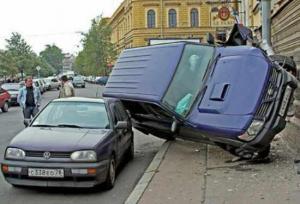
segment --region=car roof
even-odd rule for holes
[[[103,103],[106,102],[102,99],[98,98],[94,98],[78,97],[70,97],[66,98],[61,98],[53,100],[53,102],[90,102],[99,103]]]

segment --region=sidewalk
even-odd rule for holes
[[[134,196],[129,197],[126,203],[153,204],[217,204],[240,204],[263,203],[277,204],[288,203],[295,204],[300,202],[300,177],[297,173],[294,163],[295,154],[287,146],[281,137],[272,143],[271,157],[271,162],[262,164],[253,164],[245,161],[237,162],[231,162],[233,156],[217,147],[208,145],[178,140],[164,144],[163,150],[160,154],[161,162],[156,161],[157,169],[151,168],[146,173],[153,175],[144,180],[137,185],[138,191],[133,191]]]

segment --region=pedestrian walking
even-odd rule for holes
[[[25,86],[21,88],[20,88],[17,100],[21,108],[23,109],[24,121],[25,126],[27,126],[33,117],[38,113],[41,100],[41,94],[39,89],[33,86],[33,81],[31,77],[25,79]]]
[[[75,95],[75,90],[72,84],[68,79],[65,75],[61,77],[62,86],[61,87],[59,94],[59,98],[74,97]]]

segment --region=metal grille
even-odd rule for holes
[[[277,71],[273,68],[272,69],[268,84],[265,90],[264,96],[262,100],[261,104],[255,116],[256,119],[264,120],[268,117],[268,113],[270,108],[272,104],[276,98],[276,96],[278,89],[277,82],[279,73],[278,75]]]
[[[50,158],[70,158],[71,153],[67,152],[50,152]],[[26,151],[25,153],[26,157],[36,157],[43,158],[44,151]]]

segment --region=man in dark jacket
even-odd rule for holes
[[[24,118],[24,124],[27,125],[30,121],[38,112],[39,111],[38,108],[40,105],[41,98],[41,94],[39,89],[35,87],[33,87],[33,82],[32,78],[26,78],[25,83],[25,87],[22,87],[19,92],[18,97],[18,102],[23,110]]]

